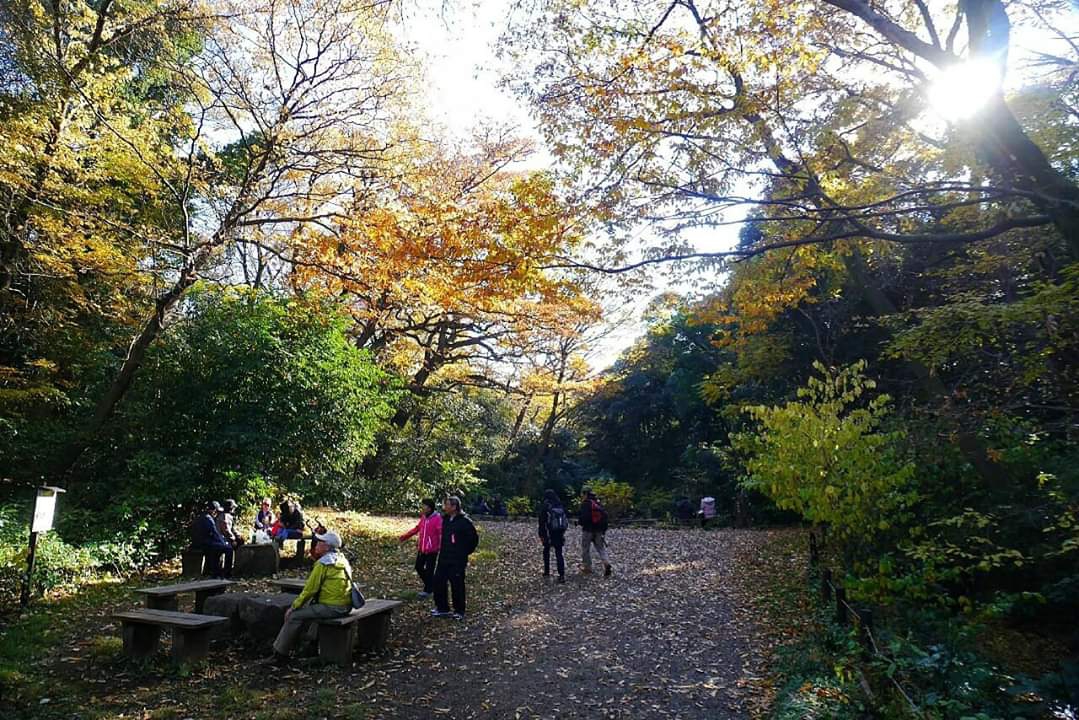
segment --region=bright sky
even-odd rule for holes
[[[474,0],[469,4],[449,3],[444,0],[417,0],[404,24],[402,39],[415,50],[426,67],[428,79],[428,105],[431,119],[445,126],[450,134],[463,139],[480,123],[515,126],[521,134],[534,137],[541,149],[533,161],[539,167],[552,161],[550,155],[544,151],[528,107],[499,86],[499,62],[494,49],[511,10],[512,0]],[[1032,48],[1040,48],[1058,43],[1060,38],[1048,37],[1042,32],[1019,31],[1014,34],[1008,85],[1013,89],[1025,80],[1020,67],[1030,60]],[[629,321],[607,334],[596,349],[592,362],[598,368],[606,367],[643,331],[643,324]],[[700,231],[690,238],[698,251],[719,251],[731,248],[737,241],[739,226],[731,226]],[[676,284],[666,278],[666,270],[658,267],[655,276],[656,293],[664,290],[687,291],[684,280]],[[648,293],[621,309],[635,321],[655,293]],[[967,98],[950,86],[948,92]],[[1079,12],[1068,19],[1076,22]]]
[[[407,18],[401,36],[417,53],[426,66],[429,90],[428,103],[431,119],[447,128],[452,135],[465,139],[476,125],[482,122],[514,126],[521,134],[535,138],[540,149],[533,161],[539,167],[553,160],[544,150],[528,107],[509,92],[499,87],[499,62],[495,49],[511,9],[512,0],[475,0],[470,4],[443,4],[443,0],[420,0]],[[620,314],[630,316],[630,322],[621,322],[598,342],[590,361],[598,369],[608,366],[643,332],[644,326],[639,321],[640,314],[655,294],[664,290],[681,288],[671,286],[662,270],[656,270],[656,292],[643,294],[628,307],[620,307]],[[733,226],[720,230],[710,230],[694,239],[699,250],[719,250],[731,247],[737,241],[738,227]]]

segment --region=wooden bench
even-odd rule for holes
[[[391,622],[392,611],[403,603],[394,600],[368,599],[362,608],[354,610],[346,617],[318,621],[318,651],[320,659],[327,662],[332,662],[343,668],[347,668],[351,665],[354,648],[358,645],[361,650],[384,651],[388,639]]]
[[[195,593],[195,613],[201,613],[207,597],[224,592],[232,582],[227,580],[202,580],[163,586],[137,589],[136,592],[144,595],[146,609],[172,611],[178,611],[178,595],[190,592]]]
[[[172,629],[172,660],[177,663],[201,659],[208,654],[210,631],[214,626],[229,622],[229,618],[154,609],[137,609],[113,614],[113,618],[121,622],[124,653],[130,657],[143,658],[153,655],[158,648],[161,629],[165,627]]]
[[[299,594],[305,585],[306,580],[297,578],[283,578],[271,580],[271,584],[278,586],[280,592],[287,593],[292,593]]]

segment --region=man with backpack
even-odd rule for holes
[[[612,570],[605,544],[605,534],[608,528],[608,517],[607,513],[598,500],[591,488],[585,487],[582,491],[582,502],[578,518],[581,529],[582,569],[582,574],[590,574],[592,569],[591,546],[595,546],[597,553],[604,564],[604,576],[608,577],[612,574]]]
[[[451,495],[444,501],[441,545],[434,577],[434,594],[435,606],[431,614],[435,617],[452,617],[458,620],[463,619],[465,614],[465,572],[469,557],[479,544],[478,534],[470,518],[462,512],[460,498]],[[447,594],[447,584],[452,594],[453,611],[451,614]]]
[[[561,501],[553,490],[547,489],[544,495],[544,499],[539,511],[539,538],[543,545],[544,577],[550,577],[550,557],[552,546],[555,552],[558,577],[557,583],[565,584],[565,566],[563,550],[565,539],[565,534],[569,523],[567,515]]]

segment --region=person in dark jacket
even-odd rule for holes
[[[479,544],[478,534],[470,518],[462,512],[460,498],[453,496],[445,498],[443,506],[442,540],[434,577],[434,593],[435,607],[431,614],[436,617],[452,617],[456,619],[463,619],[466,610],[465,599],[465,573],[469,557]],[[447,585],[449,585],[452,595],[453,613],[450,612],[447,594]]]
[[[590,574],[592,569],[591,546],[595,546],[597,553],[604,564],[604,575],[609,577],[612,573],[612,568],[606,548],[605,535],[608,528],[607,514],[600,504],[596,495],[591,489],[586,487],[582,491],[582,501],[578,518],[581,529],[582,569],[582,574]]]
[[[223,509],[217,501],[213,501],[208,504],[204,513],[192,523],[192,548],[200,551],[204,554],[206,561],[206,572],[216,579],[231,576],[233,561],[233,547],[221,534],[218,529],[215,518]],[[222,570],[222,558],[224,558],[224,567]]]
[[[285,500],[280,507],[280,514],[278,518],[280,527],[274,538],[282,544],[287,539],[302,539],[305,526],[304,517],[299,505],[294,500]]]
[[[564,507],[557,495],[552,489],[547,489],[544,494],[544,499],[539,511],[539,537],[543,547],[544,577],[550,577],[550,555],[553,547],[556,558],[556,566],[558,574],[558,583],[565,583],[565,566],[563,549],[565,541],[565,534],[568,522]]]

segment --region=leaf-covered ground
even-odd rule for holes
[[[172,669],[163,657],[144,667],[127,661],[119,653],[118,629],[109,619],[110,612],[137,602],[126,585],[100,589],[44,609],[3,631],[0,689],[13,700],[16,716],[51,718],[396,718],[746,718],[759,715],[770,694],[763,672],[776,638],[761,615],[770,611],[767,567],[760,565],[763,548],[776,545],[773,531],[612,529],[608,537],[616,574],[610,578],[578,574],[579,532],[571,528],[567,541],[568,583],[560,586],[541,577],[541,549],[531,523],[488,523],[480,526],[484,540],[469,569],[469,616],[462,622],[429,618],[430,603],[416,599],[417,582],[411,567],[413,545],[399,546],[394,536],[411,525],[408,520],[335,514],[330,522],[348,536],[358,557],[357,571],[371,596],[405,598],[405,607],[395,616],[390,650],[383,655],[359,659],[349,672],[304,663],[284,672],[257,664],[263,650],[234,643],[214,646],[209,662],[190,668]],[[27,634],[27,647],[41,647],[19,662],[11,645],[18,633]],[[251,581],[230,591],[267,590],[265,582]],[[159,576],[144,584],[173,579]]]

